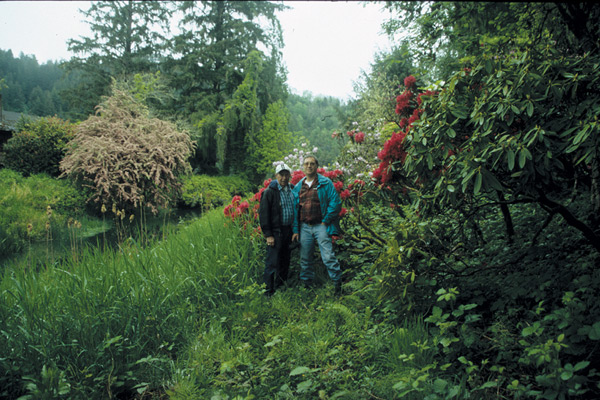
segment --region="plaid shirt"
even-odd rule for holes
[[[280,194],[282,211],[282,226],[290,226],[294,221],[294,217],[293,196],[289,185],[284,188],[278,183],[278,186]]]
[[[312,224],[317,224],[322,222],[321,210],[317,187],[318,185],[318,179],[315,178],[310,187],[309,187],[304,180],[299,194],[300,212],[300,216],[299,218],[300,222]]]

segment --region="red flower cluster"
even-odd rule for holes
[[[294,185],[295,185],[305,176],[304,172],[300,170],[295,170],[297,171],[293,171],[291,177],[290,182]]]
[[[355,143],[361,143],[363,142],[365,138],[365,134],[361,131],[359,132],[358,132],[354,135],[354,139]]]
[[[225,216],[230,217],[232,221],[241,215],[248,214],[248,210],[250,207],[249,201],[241,201],[241,196],[234,196],[231,203],[224,208],[224,212]]]
[[[416,83],[416,79],[414,76],[410,75],[404,79],[404,84],[406,88],[410,88],[414,86]]]
[[[396,113],[401,116],[399,126],[404,130],[400,132],[394,132],[389,140],[385,142],[383,149],[377,154],[381,162],[377,169],[373,171],[373,177],[375,181],[381,184],[385,184],[391,181],[392,177],[391,165],[395,162],[399,161],[403,164],[405,161],[407,153],[404,149],[404,140],[408,132],[414,123],[419,120],[423,111],[421,107],[423,103],[423,96],[433,96],[438,93],[430,90],[421,93],[416,96],[416,101],[412,101],[415,97],[413,90],[416,84],[416,78],[411,75],[404,79],[405,91],[396,98]]]

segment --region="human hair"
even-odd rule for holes
[[[319,162],[317,158],[313,155],[308,155],[304,157],[303,163],[303,165],[305,161],[309,158],[315,159],[314,160],[318,168],[319,164]]]

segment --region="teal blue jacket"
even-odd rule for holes
[[[339,223],[339,214],[341,210],[341,200],[330,178],[325,177],[320,174],[317,174],[318,184],[317,189],[321,209],[322,221],[327,227],[327,231],[329,235],[341,235],[341,229]],[[294,197],[299,199],[299,194],[306,177],[304,177],[293,188]],[[294,221],[293,230],[294,233],[299,233],[299,203],[297,203],[296,217]]]

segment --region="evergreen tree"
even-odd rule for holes
[[[77,55],[65,64],[67,71],[81,70],[82,79],[77,86],[66,93],[71,104],[77,108],[73,110],[75,115],[82,117],[92,112],[95,105],[99,103],[100,96],[108,94],[112,78],[139,72],[149,72],[155,70],[159,61],[167,46],[167,34],[169,30],[169,22],[172,11],[169,3],[157,1],[103,1],[93,2],[89,10],[82,12],[91,28],[92,36],[68,40],[69,50]]]

